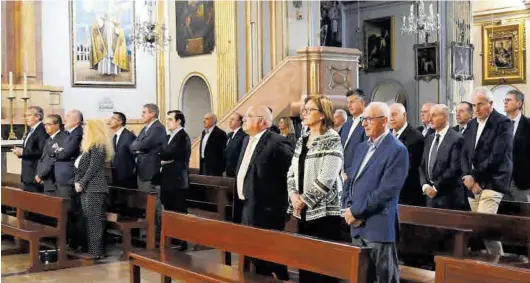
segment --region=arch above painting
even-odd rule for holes
[[[506,115],[505,111],[504,110],[504,99],[507,92],[511,90],[517,90],[519,89],[512,85],[505,85],[501,84],[501,85],[494,86],[491,90],[493,97],[493,106],[496,111],[504,115]]]

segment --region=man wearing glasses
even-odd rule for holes
[[[390,112],[389,108],[384,102],[372,102],[366,109],[362,118],[362,124],[369,139],[359,145],[351,165],[352,174],[345,184],[342,196],[342,204],[345,209],[345,221],[351,228],[352,241],[354,245],[371,248],[367,282],[391,283],[399,282],[399,273],[396,246],[396,237],[399,225],[398,214],[398,198],[408,172],[409,164],[408,151],[387,129]]]

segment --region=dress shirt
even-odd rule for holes
[[[520,111],[516,118],[512,120],[513,122],[513,136],[515,136],[517,130],[521,117],[521,113]]]
[[[434,138],[429,150],[428,155],[427,166],[429,166],[430,162],[430,155],[433,149],[434,144],[436,140],[436,135],[439,135],[439,139],[438,148],[439,150],[440,144],[441,146],[443,140],[449,129],[449,125],[446,125],[442,130],[438,131],[436,131]],[[425,194],[425,190],[429,187],[429,184],[424,184],[422,188],[422,190]],[[428,169],[427,172],[426,176],[430,179],[431,177],[429,174]],[[436,191],[437,191],[435,187],[433,185],[432,188]],[[431,182],[434,180],[430,180]]]
[[[367,141],[369,148],[366,154],[363,159],[355,178],[354,181],[358,178],[360,174],[371,158],[375,152],[375,151],[385,137],[389,134],[389,130],[385,130],[385,132],[380,136],[373,141],[372,140],[371,138]]]
[[[67,131],[70,135],[75,129],[79,127],[79,125],[76,126],[72,128],[67,130]]]
[[[202,139],[201,154],[201,158],[205,158],[204,154],[208,139],[215,126],[214,124],[214,126],[208,129],[205,129],[205,133],[203,138]]]
[[[400,139],[399,138],[404,131],[408,126],[408,122],[406,122],[403,126],[403,127],[398,130],[394,135],[395,135],[396,139]]]
[[[345,147],[347,146],[350,139],[355,129],[360,123],[360,115],[357,117],[352,117],[352,122],[353,120],[352,126],[350,128],[347,139],[345,143]]]
[[[167,143],[168,144],[170,143],[173,138],[182,128],[183,127],[180,127],[170,132],[169,135],[170,137]]]
[[[35,130],[42,122],[40,120],[39,122],[31,127],[29,132],[24,141],[24,148],[25,146],[27,141],[32,134]]]
[[[489,116],[487,118],[482,121],[481,121],[477,118],[478,125],[476,138],[475,145],[475,149],[477,145],[483,131],[486,124],[488,120]]]
[[[240,126],[239,128],[238,128],[235,130],[234,130],[232,135],[230,139],[227,140],[227,146],[233,138],[234,138],[237,133],[241,128]]]
[[[258,143],[260,139],[266,130],[265,130],[254,136],[249,136],[249,142],[246,148],[239,170],[237,176],[237,190],[239,199],[245,200],[243,192],[245,178],[249,167],[251,158]]]
[[[116,139],[115,144],[117,147],[119,140],[119,138],[125,128],[123,127],[122,127],[115,133]]]
[[[151,122],[145,127],[145,131],[144,131],[147,135],[147,132],[154,122],[155,122],[159,119],[155,119]]]

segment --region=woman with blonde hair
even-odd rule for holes
[[[74,163],[75,185],[76,192],[80,194],[81,204],[81,210],[87,226],[88,244],[88,251],[90,255],[97,259],[104,258],[104,249],[103,236],[105,224],[105,202],[108,192],[104,169],[105,162],[109,162],[113,156],[113,147],[108,130],[104,122],[100,120],[89,120],[84,125],[83,138],[81,144],[81,154]]]
[[[289,117],[284,117],[280,118],[279,123],[280,134],[286,138],[291,144],[291,147],[294,148],[296,144],[296,139],[294,127],[292,119]]]

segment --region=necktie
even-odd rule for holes
[[[255,142],[255,138],[251,137],[249,137],[249,142],[246,148],[237,176],[237,187],[238,197],[243,200],[245,199],[244,196],[243,192],[244,180],[245,179],[252,155]]]
[[[434,165],[436,161],[439,143],[440,135],[438,134],[437,133],[429,156],[428,171],[430,180],[432,181],[432,174]]]
[[[464,133],[465,127],[463,126],[459,126],[459,131],[462,135]]]
[[[33,128],[30,128],[29,132],[26,136],[25,140],[24,141],[24,146],[25,146],[27,141],[34,130]]]
[[[114,149],[116,152],[117,144],[117,135],[116,133],[113,137],[113,141]]]

